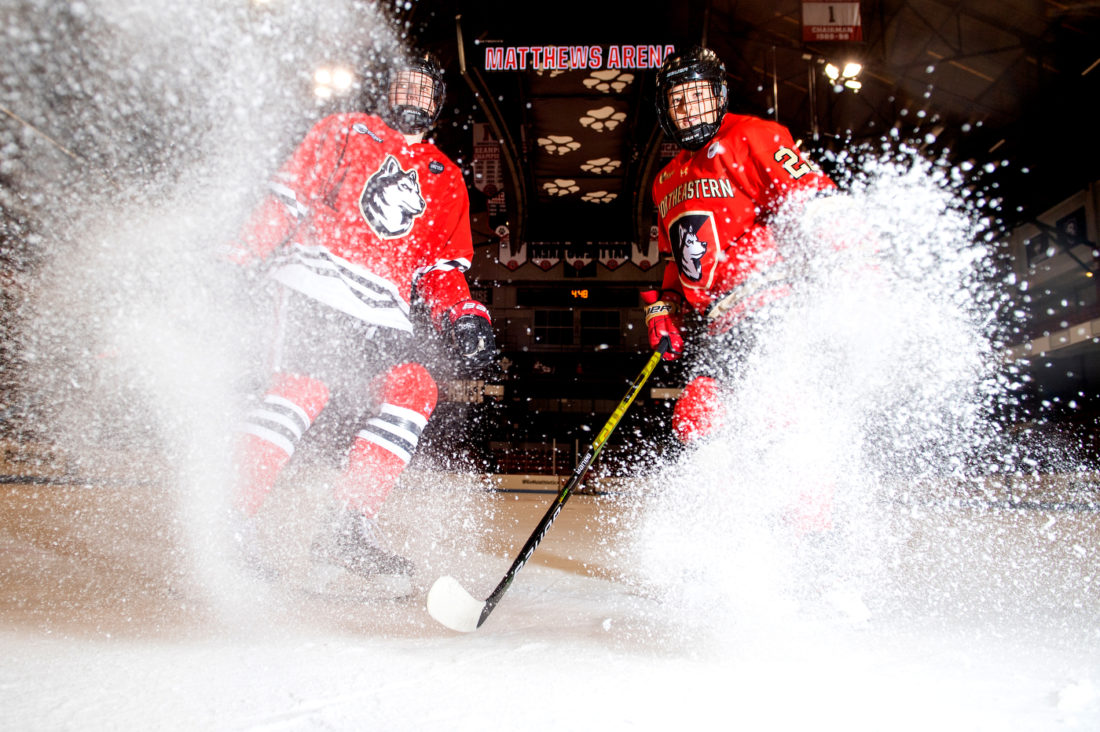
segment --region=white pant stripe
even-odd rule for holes
[[[275,395],[267,395],[264,399],[265,402],[283,407],[292,411],[300,417],[304,425],[309,426],[312,421],[306,411],[296,404],[282,397]]]
[[[281,449],[289,456],[293,454],[295,445],[278,433],[260,426],[248,423],[245,423],[240,426],[241,431],[248,433],[275,445]]]
[[[364,430],[360,430],[357,436],[379,446],[395,455],[406,464],[410,461],[412,456],[410,452],[403,447],[388,440],[374,432]]]

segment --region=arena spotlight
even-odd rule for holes
[[[313,75],[314,87],[314,95],[320,99],[327,99],[346,94],[351,90],[354,83],[354,76],[348,69],[339,66],[319,67]]]
[[[847,88],[857,93],[863,86],[858,77],[862,70],[862,65],[857,62],[851,61],[844,64],[843,69],[832,63],[826,64],[824,70],[825,74],[836,92],[840,92]]]

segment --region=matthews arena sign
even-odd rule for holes
[[[545,70],[573,70],[626,69],[658,69],[665,57],[675,51],[674,45],[612,45],[606,46],[509,46],[489,47],[485,49],[484,67],[486,71]]]

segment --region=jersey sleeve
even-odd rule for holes
[[[672,255],[672,250],[665,226],[659,221],[657,226],[658,240],[658,254]],[[660,176],[659,174],[653,183],[651,193],[651,200],[656,204],[659,199],[658,186],[658,180]]]
[[[752,163],[751,172],[756,179],[757,191],[762,207],[768,212],[774,212],[786,197],[799,192],[821,191],[835,189],[834,182],[813,163],[803,156],[787,128],[776,123],[758,119],[746,137],[751,150],[750,159]]]
[[[683,290],[683,285],[680,279],[678,266],[676,262],[666,227],[660,223],[656,226],[658,242],[658,253],[664,257],[665,262],[660,290],[661,299],[673,302],[679,311],[684,299]],[[651,196],[655,202],[659,200],[658,187],[659,174],[653,184]]]
[[[675,260],[670,258],[666,263],[662,278],[661,293],[662,299],[669,299],[665,293],[672,293],[677,305],[679,305],[683,298],[683,285],[679,275],[679,270]]]
[[[473,255],[473,250],[469,211],[469,198],[460,174],[456,171],[454,184],[450,186],[440,201],[433,201],[433,205],[440,207],[443,211],[439,231],[442,246],[432,248],[439,253],[416,271],[414,277],[416,290],[428,305],[433,324],[439,329],[444,313],[461,301],[470,299],[470,291],[464,274],[470,267]]]
[[[230,249],[230,258],[240,263],[255,259],[263,259],[289,239],[307,215],[316,190],[320,167],[318,163],[323,160],[326,147],[330,146],[335,124],[335,118],[326,118],[314,126],[291,156],[269,182],[267,195],[255,209],[242,229],[237,241]]]

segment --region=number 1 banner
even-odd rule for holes
[[[828,0],[802,0],[802,15],[803,41],[862,41],[860,2],[832,2]]]

